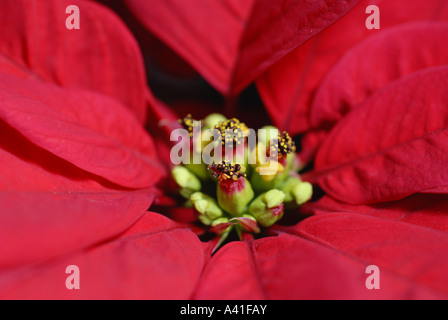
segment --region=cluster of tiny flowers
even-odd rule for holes
[[[221,141],[222,145],[232,145],[234,144],[239,145],[243,142],[244,138],[244,134],[247,129],[246,125],[235,118],[232,119],[221,121],[213,127],[221,132]]]
[[[192,118],[191,114],[188,114],[187,116],[182,119],[178,119],[178,122],[188,131],[190,138],[193,137],[193,130],[196,126],[197,128],[201,122],[198,121]]]
[[[302,181],[297,171],[299,167],[295,153],[296,147],[293,140],[286,131],[278,132],[273,139],[258,143],[255,150],[249,150],[245,143],[247,138],[248,127],[236,118],[228,119],[219,114],[213,114],[200,121],[195,121],[190,114],[179,120],[179,124],[188,131],[192,139],[194,126],[205,124],[205,129],[216,129],[220,132],[219,146],[223,148],[230,146],[244,146],[245,152],[242,162],[238,163],[231,159],[227,159],[207,165],[203,163],[183,163],[174,167],[172,171],[172,176],[179,188],[179,192],[185,199],[185,205],[191,207],[200,222],[223,239],[234,229],[240,237],[243,232],[258,233],[264,228],[268,228],[280,220],[286,209],[295,209],[309,200],[312,195],[312,186],[307,182]],[[248,155],[259,152],[260,148],[263,159],[257,159],[254,164],[247,161]],[[267,167],[274,168],[264,175],[262,169]]]
[[[210,171],[213,177],[217,179],[219,181],[230,179],[230,178],[236,181],[241,177],[246,177],[246,174],[241,172],[241,165],[239,164],[233,164],[226,160],[224,160],[220,163],[216,164],[214,163],[209,165],[208,168]]]
[[[296,150],[295,144],[291,137],[290,136],[286,131],[282,131],[284,132],[278,134],[278,138],[274,139],[274,143],[271,144],[270,149],[270,156],[272,156],[277,157],[280,161],[284,159],[291,153],[295,152]]]

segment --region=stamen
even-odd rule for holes
[[[245,133],[248,129],[246,125],[235,118],[233,118],[228,120],[219,122],[214,128],[220,131],[221,135],[221,142],[223,146],[228,145],[233,145],[234,144],[239,145],[243,142],[245,137]]]
[[[228,161],[227,160],[223,160],[222,162],[217,164],[213,163],[208,166],[208,170],[210,170],[212,175],[219,181],[227,180],[228,179],[232,179],[236,181],[241,177],[246,177],[245,173],[241,172],[241,168],[242,168],[240,164],[232,164]]]
[[[195,127],[199,127],[199,126],[201,123],[201,121],[193,119],[190,113],[187,116],[182,119],[178,119],[178,121],[184,128],[188,130],[190,138],[194,137],[193,136],[193,130]]]
[[[296,147],[294,142],[290,136],[286,131],[282,131],[284,132],[278,134],[278,138],[271,141],[270,149],[269,152],[270,156],[277,157],[279,161],[286,159],[287,156],[291,153],[296,151]]]

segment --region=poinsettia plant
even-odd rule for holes
[[[364,0],[283,0],[211,1],[133,0],[117,1],[57,0],[0,0],[0,190],[0,297],[4,299],[446,299],[448,295],[448,259],[443,253],[448,250],[448,46],[448,6],[444,1]],[[218,132],[218,139],[210,145],[217,151],[242,144],[243,158],[233,161],[238,151],[219,161],[175,164],[170,156],[177,141],[170,139],[174,130],[185,130],[188,150],[202,154],[208,146],[193,136],[198,125]],[[379,9],[380,29],[366,28],[367,6],[374,5]],[[252,149],[244,145],[250,140],[249,130],[275,129]],[[79,29],[67,28],[68,6],[79,7]],[[380,272],[373,289],[368,282],[370,265]],[[69,273],[76,266],[78,280]],[[269,163],[276,166],[263,174]]]

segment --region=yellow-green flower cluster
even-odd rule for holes
[[[194,121],[190,115],[179,121],[188,131],[193,139],[193,128],[198,123],[204,125],[204,129],[217,129],[219,140],[217,145],[224,149],[230,147],[232,153],[223,160],[210,163],[183,164],[175,166],[172,171],[172,175],[179,188],[179,192],[186,200],[186,204],[191,206],[200,222],[215,232],[226,235],[233,229],[237,230],[238,234],[242,232],[259,232],[261,228],[270,227],[282,218],[285,207],[290,208],[298,207],[310,199],[313,191],[310,183],[301,180],[297,170],[294,142],[287,132],[269,131],[276,128],[271,126],[262,128],[268,131],[259,131],[258,140],[254,148],[246,144],[250,131],[246,125],[235,118],[227,119],[219,114],[213,114],[198,122]],[[206,145],[202,141],[198,144],[200,149],[195,152],[203,151]],[[243,155],[237,149],[243,145]],[[239,162],[235,161],[237,151]]]

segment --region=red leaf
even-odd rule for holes
[[[0,273],[0,298],[5,299],[188,299],[191,295],[201,272],[204,258],[203,248],[196,235],[165,218],[153,213],[148,213],[141,219],[125,234],[116,240],[104,243],[88,250],[74,252],[65,256],[21,269]],[[65,274],[66,266],[75,265],[79,268],[80,280],[80,289],[67,290],[65,283],[70,274]]]
[[[399,199],[418,192],[448,185],[448,174],[445,167],[448,162],[448,110],[445,106],[448,99],[448,84],[446,80],[448,73],[448,67],[437,67],[415,73],[389,85],[378,91],[361,106],[346,116],[334,129],[322,145],[316,157],[315,166],[316,172],[307,178],[318,182],[323,189],[338,200],[349,203],[372,203]]]
[[[17,64],[8,57],[6,56],[1,52],[0,53],[0,69],[2,73],[4,73],[15,76],[25,78],[32,78],[33,76],[31,72],[27,69]]]
[[[448,23],[422,22],[403,25],[386,30],[365,40],[346,53],[331,70],[325,78],[318,90],[311,109],[311,124],[316,127],[335,123],[344,115],[361,103],[377,90],[388,83],[419,70],[435,66],[448,64],[448,50],[443,41],[448,33]]]
[[[40,147],[74,164],[80,168],[120,185],[133,188],[148,187],[154,185],[160,177],[160,166],[157,162],[153,142],[130,112],[120,104],[106,97],[79,90],[62,89],[58,87],[31,80],[24,80],[0,74],[0,118],[13,127],[28,139]]]
[[[369,36],[382,32],[389,27],[410,21],[431,20],[435,21],[448,20],[448,6],[446,2],[440,1],[414,1],[411,7],[406,1],[370,0],[362,0],[345,16],[325,30],[309,40],[287,55],[271,67],[261,76],[256,81],[257,87],[269,113],[275,125],[282,130],[286,130],[294,135],[308,130],[311,126],[309,114],[314,93],[324,77],[330,69],[347,50],[361,40]],[[366,7],[371,4],[377,5],[380,9],[381,17],[381,30],[368,30],[365,26],[365,22],[368,16],[365,12]],[[366,60],[366,65],[370,62]]]
[[[371,205],[356,205],[343,203],[326,196],[316,202],[310,202],[301,208],[306,212],[311,212],[314,214],[322,214],[330,212],[338,212],[357,213],[395,221],[405,222],[446,232],[448,229],[448,200],[445,194],[417,194],[398,201],[382,203]]]
[[[138,219],[149,207],[154,196],[153,190],[144,190],[137,192],[125,191],[104,180],[78,168],[70,163],[35,145],[0,119],[0,135],[8,139],[0,139],[0,162],[2,166],[0,173],[0,201],[2,208],[0,215],[0,242],[6,245],[0,246],[0,269],[16,267],[26,263],[36,262],[55,257],[73,250],[90,246],[113,237],[122,232]]]
[[[145,212],[151,203],[153,197],[150,192],[118,192],[114,190],[103,188],[103,190],[91,190],[50,192],[14,191],[4,192],[0,194],[2,209],[0,216],[0,242],[4,244],[0,248],[0,270],[4,271],[12,267],[16,268],[22,265],[44,261],[75,250],[88,247],[114,237],[128,228]]]
[[[223,93],[232,95],[240,91],[271,65],[303,42],[329,25],[343,15],[355,4],[358,0],[333,1],[301,1],[289,0],[275,1],[265,0],[237,1],[233,0],[217,1],[167,1],[127,0],[128,5],[143,24],[188,61],[214,86]]]
[[[298,155],[300,161],[304,164],[310,163],[315,156],[318,149],[328,134],[326,130],[321,129],[319,130],[309,131],[304,134],[301,139],[301,145],[302,143],[301,149]]]
[[[316,216],[305,220],[296,227],[299,235],[323,245],[329,248],[343,253],[347,257],[358,260],[366,265],[375,265],[379,267],[381,276],[380,281],[380,294],[385,294],[389,291],[396,291],[398,299],[409,299],[432,298],[446,299],[448,295],[448,279],[446,272],[448,265],[448,258],[441,253],[448,249],[448,236],[444,233],[401,222],[394,222],[371,217],[351,214],[336,213]],[[403,288],[396,287],[398,282],[402,282]],[[382,276],[386,274],[391,277],[386,279]]]
[[[145,88],[146,84],[143,61],[137,43],[125,26],[113,13],[101,6],[91,1],[69,0],[50,0],[37,2],[32,0],[3,0],[0,12],[0,20],[2,24],[0,31],[0,53],[6,57],[19,67],[31,70],[36,76],[46,81],[56,83],[63,86],[81,88],[92,90],[114,97],[132,110],[141,122],[146,120]],[[66,19],[71,15],[65,12],[68,5],[75,5],[79,7],[80,15],[80,29],[70,30],[66,28]]]
[[[103,188],[101,184],[105,184],[106,181],[78,168],[70,163],[33,144],[19,133],[1,120],[0,121],[0,136],[9,138],[0,140],[0,161],[2,165],[2,170],[0,170],[0,190],[4,192],[7,191],[25,191],[54,192],[70,190],[75,191],[88,190],[101,192]]]
[[[207,264],[194,298],[199,299],[351,299],[402,299],[410,296],[414,298],[422,298],[447,297],[433,291],[433,287],[422,285],[413,285],[410,279],[396,276],[392,270],[381,273],[382,290],[368,290],[365,285],[367,276],[365,272],[367,266],[378,261],[374,259],[361,260],[357,257],[350,256],[341,250],[337,251],[293,235],[282,234],[277,237],[271,237],[249,242],[233,242],[220,249]],[[355,241],[358,235],[353,234]]]

